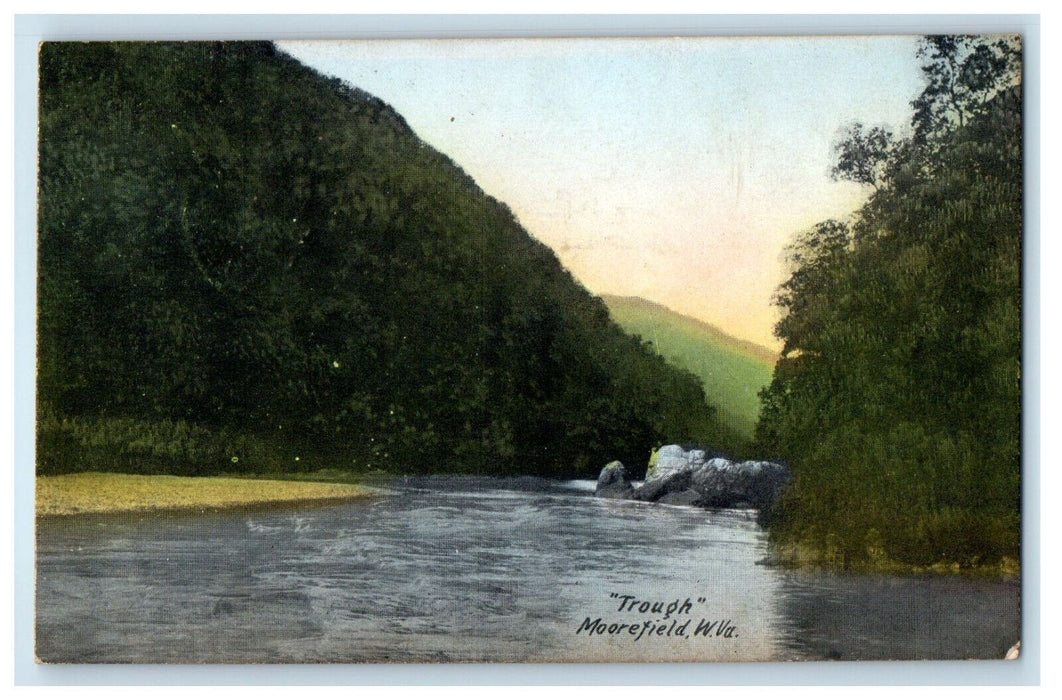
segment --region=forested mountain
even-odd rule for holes
[[[794,487],[774,514],[773,533],[782,542],[806,546],[829,560],[851,563],[881,557],[914,565],[945,561],[974,566],[1018,557],[1020,540],[1022,233],[1022,117],[1020,48],[1015,37],[926,37],[920,51],[927,87],[915,102],[910,135],[901,138],[882,128],[851,127],[839,147],[835,175],[862,183],[872,192],[866,205],[848,221],[827,221],[802,234],[789,252],[794,271],[777,296],[784,315],[775,332],[785,345],[770,387],[763,394],[758,434],[762,450],[790,459],[795,477]]]
[[[721,421],[733,430],[737,441],[748,441],[753,437],[759,410],[759,392],[770,383],[772,370],[777,354],[759,345],[730,336],[716,327],[641,298],[602,295],[612,316],[623,329],[652,343],[653,348],[674,365],[689,370],[700,379]]]
[[[691,439],[715,445],[721,434],[696,377],[678,370],[613,324],[603,303],[581,288],[547,248],[526,233],[506,206],[483,193],[454,163],[419,140],[400,116],[378,99],[310,70],[266,43],[46,43],[40,51],[39,318],[39,463],[49,470],[81,469],[87,449],[106,448],[118,460],[93,466],[139,469],[153,457],[171,460],[153,468],[201,473],[238,469],[309,468],[314,454],[356,466],[390,466],[399,470],[592,474],[611,458],[643,463],[654,443]]]

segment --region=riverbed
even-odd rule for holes
[[[1001,658],[1020,635],[1020,582],[950,576],[849,575],[785,570],[769,563],[766,538],[752,510],[709,510],[593,498],[592,483],[464,477],[407,478],[390,485],[392,495],[333,505],[171,514],[82,515],[38,519],[37,655],[44,662],[107,663],[170,663],[712,661]]]

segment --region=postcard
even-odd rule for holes
[[[1023,131],[1022,36],[975,35],[294,41],[45,41],[39,48],[35,655],[41,664],[644,662],[1015,659],[1021,654]]]

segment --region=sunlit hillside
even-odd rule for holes
[[[720,417],[744,437],[752,438],[759,409],[758,391],[770,382],[775,354],[765,347],[730,336],[715,326],[675,312],[665,307],[638,297],[623,297],[604,295],[604,299],[615,321],[627,331],[651,342],[657,351],[674,364],[692,372],[702,380],[706,394],[719,410]]]

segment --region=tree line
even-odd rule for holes
[[[794,485],[770,515],[775,541],[810,552],[820,561],[850,566],[877,560],[919,565],[947,562],[967,566],[992,565],[1020,555],[1022,249],[1023,211],[1021,52],[1016,37],[930,36],[919,45],[926,87],[914,102],[910,128],[900,135],[885,127],[849,126],[838,146],[833,176],[863,184],[870,193],[865,205],[846,220],[825,221],[799,235],[788,251],[792,273],[775,299],[783,313],[775,334],[785,343],[770,385],[762,393],[757,438],[760,449],[791,461]]]

